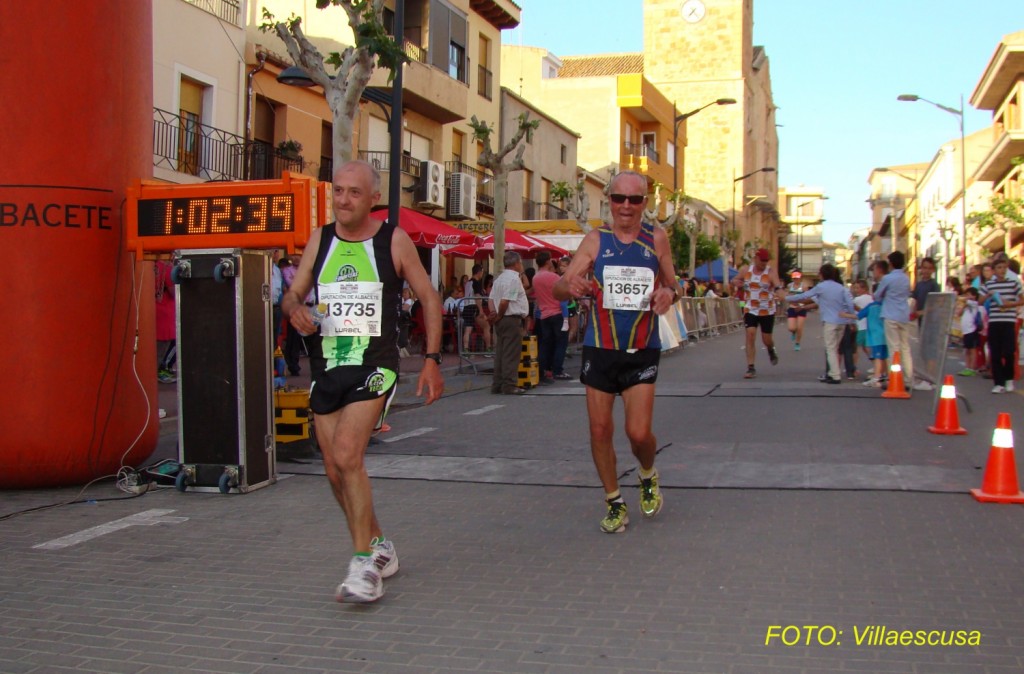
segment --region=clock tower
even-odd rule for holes
[[[772,226],[761,221],[755,208],[745,208],[745,196],[761,195],[773,204],[777,199],[776,174],[762,171],[736,184],[736,206],[732,206],[733,179],[766,166],[777,167],[778,147],[768,63],[763,48],[753,46],[753,0],[644,0],[644,75],[675,104],[680,115],[722,98],[736,99],[736,104],[709,107],[685,120],[686,133],[679,129],[680,157],[684,163],[683,184],[686,193],[708,201],[732,217],[734,209],[741,245],[758,237],[766,245],[776,240]]]

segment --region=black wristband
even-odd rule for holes
[[[442,357],[440,353],[424,353],[424,359],[426,360],[428,359],[434,361],[437,365],[441,365]]]

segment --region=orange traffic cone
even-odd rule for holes
[[[911,397],[904,385],[902,369],[900,362],[900,353],[896,351],[893,355],[889,378],[888,387],[886,391],[881,394],[883,398],[908,399]]]
[[[999,413],[997,426],[993,433],[992,443],[983,478],[982,489],[972,489],[971,493],[978,501],[1019,504],[1024,503],[1024,493],[1020,493],[1014,456],[1012,432],[1009,413]]]
[[[936,413],[935,425],[928,427],[929,432],[936,434],[967,434],[967,430],[960,426],[958,414],[954,379],[952,375],[947,375],[941,388],[939,404]]]

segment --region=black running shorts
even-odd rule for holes
[[[747,312],[744,316],[744,325],[748,328],[760,328],[763,334],[772,334],[775,320],[775,315],[758,316]]]
[[[320,376],[314,381],[310,391],[310,408],[316,414],[330,414],[351,403],[374,400],[386,397],[385,405],[375,429],[379,429],[397,389],[397,373],[389,369],[366,366],[351,365],[334,367]]]
[[[636,350],[632,352],[612,349],[605,349],[584,345],[582,353],[582,366],[580,380],[583,384],[607,393],[618,394],[637,384],[654,384],[657,379],[661,350],[653,348]]]

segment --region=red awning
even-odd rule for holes
[[[433,248],[440,244],[445,245],[474,245],[477,239],[475,234],[458,229],[442,221],[425,214],[408,208],[402,207],[399,212],[399,225],[410,237],[416,246],[427,248]],[[387,221],[389,211],[385,208],[371,212],[370,217],[382,221]]]
[[[509,229],[505,229],[505,250],[518,252],[523,258],[532,259],[539,252],[543,250],[549,251],[555,259],[568,255],[568,251],[543,241],[535,237]],[[480,238],[476,245],[461,245],[443,248],[442,254],[463,258],[482,259],[494,256],[494,235],[491,234]]]

